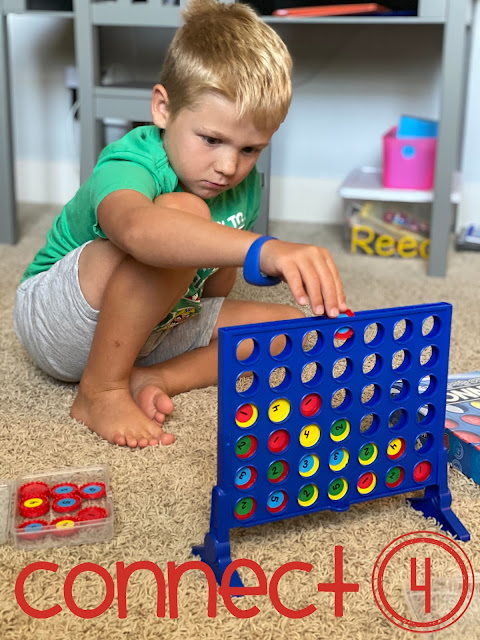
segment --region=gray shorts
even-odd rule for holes
[[[21,343],[38,366],[53,377],[67,382],[78,382],[82,375],[90,350],[99,312],[91,307],[84,298],[78,279],[78,260],[84,244],[65,256],[48,270],[32,277],[21,283],[17,290],[14,312],[14,330]],[[170,330],[162,332],[160,341],[149,354],[136,360],[136,366],[146,366],[165,361],[186,352],[209,344],[224,298],[203,298],[201,311]]]

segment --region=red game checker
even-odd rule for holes
[[[68,496],[74,494],[78,492],[78,485],[74,483],[66,482],[62,483],[58,483],[50,488],[50,494],[53,499]]]
[[[336,331],[335,335],[335,339],[340,340],[346,340],[354,335],[354,330],[349,327],[342,327]],[[338,317],[340,318],[345,317],[354,317],[355,313],[348,308],[344,313],[340,313]]]
[[[319,410],[321,406],[322,401],[319,395],[315,393],[311,393],[304,397],[302,401],[301,400],[300,410],[303,416],[310,417],[316,414]]]
[[[279,453],[285,450],[289,442],[290,438],[289,433],[285,430],[278,430],[271,434],[268,440],[268,449],[273,453]]]
[[[61,537],[67,537],[75,533],[76,529],[77,518],[70,515],[69,516],[65,516],[54,519],[51,523],[56,528],[52,531],[53,535]]]
[[[18,526],[18,529],[21,530],[20,537],[24,540],[34,540],[42,538],[46,535],[46,531],[45,527],[49,524],[44,520],[37,519],[35,520],[29,520],[22,523]]]
[[[19,497],[22,498],[26,497],[47,496],[49,491],[49,488],[47,483],[39,481],[27,483],[21,486],[18,491]]]
[[[105,484],[102,482],[90,482],[81,486],[78,491],[79,495],[83,498],[92,500],[101,498],[101,497],[105,496],[106,490]]]
[[[22,516],[28,518],[36,518],[40,516],[45,515],[49,510],[49,502],[47,497],[43,496],[43,497],[38,496],[36,497],[30,497],[21,499],[19,503],[19,511]]]
[[[82,505],[82,500],[80,496],[76,495],[69,495],[53,501],[52,506],[53,510],[59,513],[70,513],[78,509]]]
[[[101,507],[95,506],[90,506],[83,509],[78,512],[77,517],[78,521],[85,521],[101,519],[107,518],[107,510]]]

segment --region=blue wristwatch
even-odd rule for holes
[[[281,282],[280,278],[268,276],[263,274],[260,269],[260,255],[263,244],[271,239],[276,240],[277,238],[267,235],[256,239],[249,248],[245,259],[243,271],[245,280],[250,284],[258,286],[270,286],[275,285]]]

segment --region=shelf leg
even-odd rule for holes
[[[453,175],[459,164],[460,139],[462,128],[462,118],[464,111],[464,89],[466,54],[467,11],[471,0],[447,0],[446,17],[444,29],[442,60],[442,82],[440,102],[440,113],[436,160],[434,198],[431,217],[430,252],[428,271],[429,276],[445,276],[452,223],[452,215],[451,192]]]
[[[12,139],[11,94],[11,89],[9,69],[8,33],[7,16],[3,11],[2,3],[0,0],[0,151],[2,158],[0,165],[0,191],[2,199],[2,213],[0,217],[0,243],[15,244],[18,238],[14,177],[14,159]]]

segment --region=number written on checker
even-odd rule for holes
[[[298,495],[298,502],[302,507],[306,507],[310,506],[315,503],[318,497],[318,487],[314,484],[310,484],[301,488]]]
[[[271,421],[275,423],[281,422],[285,420],[288,416],[290,412],[290,405],[289,401],[284,398],[274,401],[270,406],[268,412],[268,416]]]
[[[245,490],[251,487],[255,483],[257,476],[257,472],[255,468],[251,466],[247,466],[249,467],[244,467],[238,470],[235,477],[235,485],[238,489]]]
[[[349,461],[349,454],[348,450],[344,449],[339,449],[331,453],[329,460],[329,464],[330,468],[334,471],[338,471],[346,467]]]
[[[251,497],[247,497],[238,501],[235,507],[235,515],[237,519],[244,520],[248,519],[253,515],[256,509],[256,503],[255,499]]]
[[[241,459],[245,459],[251,457],[255,452],[257,448],[258,444],[257,439],[253,436],[244,436],[237,441],[235,447],[235,453],[237,457]]]
[[[288,463],[284,460],[278,460],[270,464],[267,475],[269,481],[273,483],[279,483],[287,476],[289,467],[288,468]]]
[[[321,399],[319,395],[314,393],[309,394],[301,401],[300,410],[303,416],[307,417],[311,417],[318,412],[320,408],[322,403]]]
[[[244,404],[237,410],[236,414],[235,419],[237,426],[243,428],[247,428],[251,426],[256,422],[258,415],[258,410],[255,405],[251,404]]]
[[[332,425],[330,429],[330,435],[331,439],[337,442],[344,440],[349,435],[350,429],[350,423],[345,419],[336,420]]]
[[[376,485],[376,475],[371,472],[367,472],[361,476],[359,480],[357,485],[357,489],[359,493],[365,495],[372,492]]]
[[[387,473],[386,482],[387,486],[392,489],[398,487],[402,482],[404,478],[405,473],[402,467],[394,467]]]
[[[375,443],[368,443],[361,448],[358,456],[360,464],[364,466],[370,465],[374,462],[377,457],[378,453],[378,449]]]
[[[273,453],[279,453],[285,450],[289,443],[290,437],[288,431],[282,429],[274,432],[269,436],[268,443],[268,449]]]
[[[394,459],[398,459],[402,456],[406,449],[406,441],[402,438],[396,438],[390,442],[387,449],[387,454],[389,458]]]
[[[300,434],[300,438],[299,438],[301,446],[305,448],[309,448],[315,446],[319,440],[321,434],[319,426],[315,424],[310,424],[303,428]]]
[[[286,506],[288,500],[287,495],[284,491],[276,491],[270,495],[267,501],[267,510],[272,513],[278,513],[283,510]]]
[[[328,488],[328,495],[330,499],[335,500],[339,500],[344,497],[347,492],[348,488],[348,484],[345,478],[338,478],[340,479],[333,480],[330,484]]]
[[[301,476],[305,477],[309,477],[314,475],[319,469],[320,461],[317,455],[313,454],[308,454],[301,459],[299,465],[299,472]]]

